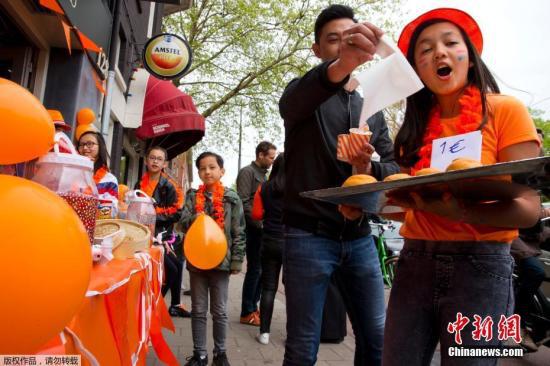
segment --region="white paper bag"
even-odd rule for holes
[[[413,94],[423,88],[423,84],[415,72],[401,52],[393,42],[385,35],[379,41],[376,53],[383,58],[380,62],[368,69],[361,72],[354,77],[362,88],[363,92],[363,104],[359,122],[360,127],[366,123],[367,119],[379,111]]]

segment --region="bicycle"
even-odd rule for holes
[[[370,223],[371,227],[375,227],[379,235],[375,235],[375,240],[379,258],[383,279],[388,288],[391,288],[392,286],[396,271],[398,258],[399,258],[399,252],[403,246],[403,239],[398,237],[390,239],[385,237],[384,233],[388,231],[395,232],[397,229],[396,225],[391,221],[386,222],[381,220],[377,222],[371,219]]]

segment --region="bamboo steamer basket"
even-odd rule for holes
[[[109,219],[100,221],[102,225],[115,224],[120,226],[124,230],[125,234],[119,245],[113,245],[113,256],[117,259],[123,259],[134,258],[134,253],[141,251],[146,251],[150,247],[151,241],[151,233],[148,227],[133,221],[118,219]]]

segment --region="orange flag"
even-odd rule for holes
[[[95,69],[92,69],[92,75],[94,79],[97,89],[104,95],[105,95],[105,90],[103,86],[103,82],[99,77]]]
[[[99,47],[90,39],[83,33],[79,30],[75,28],[76,31],[82,45],[85,49],[98,53],[101,51],[101,48]]]
[[[63,10],[60,6],[57,0],[40,0],[39,2],[42,6],[51,10],[59,14],[64,15],[65,15],[64,11]]]
[[[65,22],[62,18],[63,17],[59,17],[63,27],[67,44],[69,54],[71,54],[71,39],[70,34],[71,30],[71,26]]]

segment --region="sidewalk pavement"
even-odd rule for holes
[[[282,365],[284,354],[284,343],[286,336],[286,312],[284,290],[280,287],[275,302],[269,345],[262,345],[256,341],[255,336],[260,331],[258,327],[240,324],[239,319],[241,307],[241,293],[244,274],[231,275],[229,287],[228,312],[229,322],[227,338],[227,355],[232,366]],[[351,327],[348,321],[348,335],[341,344],[320,344],[317,366],[349,366],[353,364],[355,341]],[[175,333],[163,329],[164,337],[178,360],[181,366],[185,364],[185,359],[192,355],[193,347],[191,332],[191,320],[172,317],[176,329]],[[550,355],[550,348],[542,347],[537,353],[527,355],[522,359],[508,359],[499,361],[498,366],[528,366],[549,365]],[[212,334],[212,321],[209,315],[208,320],[208,340],[209,360],[211,364],[213,347]],[[147,357],[147,366],[162,366],[162,362],[158,360],[152,347],[150,347],[150,352]],[[440,366],[440,356],[437,350],[430,366]],[[180,296],[187,309],[191,308],[190,296]],[[386,303],[389,296],[389,290],[386,290]],[[166,299],[169,305],[169,295]]]

